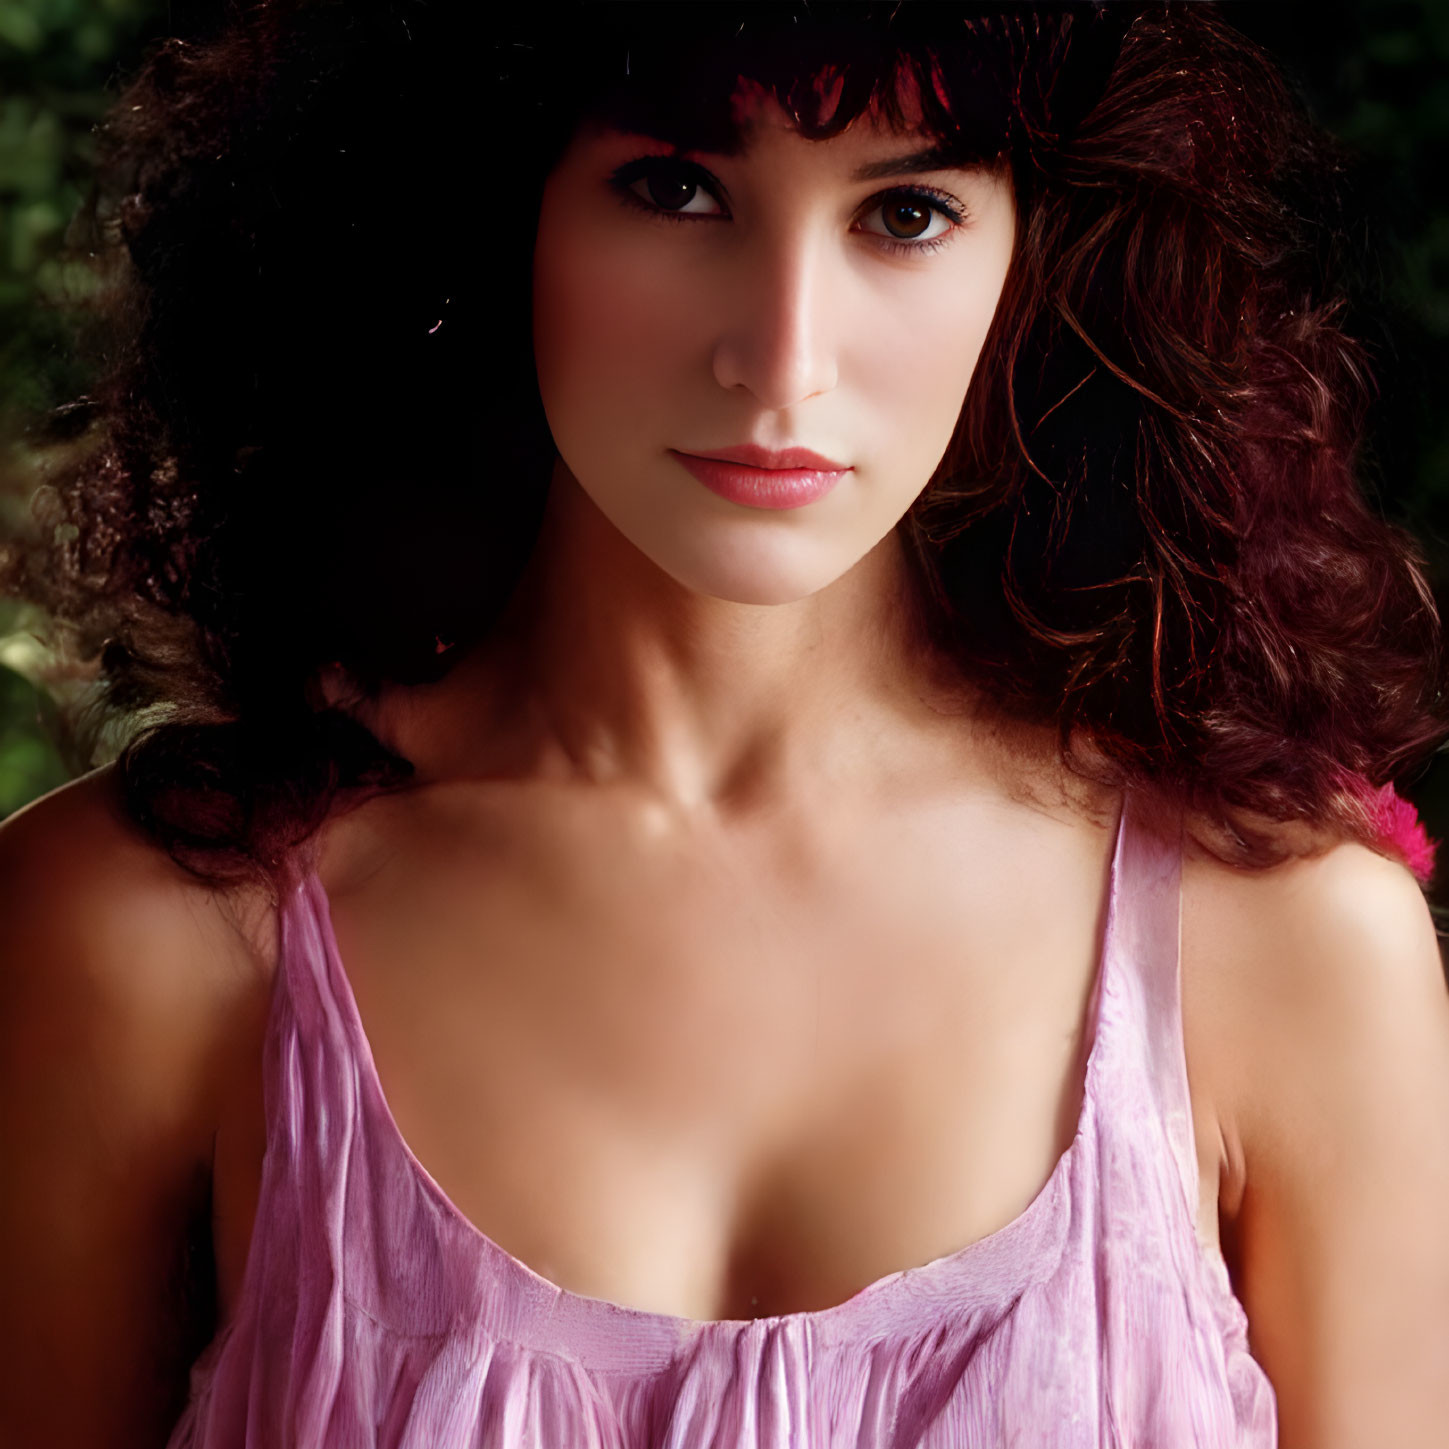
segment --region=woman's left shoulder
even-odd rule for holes
[[[1236,1263],[1254,1351],[1275,1384],[1283,1442],[1301,1444],[1391,1443],[1416,1449],[1440,1443],[1449,1414],[1449,1027],[1449,990],[1427,901],[1408,868],[1355,842],[1339,842],[1265,870],[1237,869],[1191,849],[1185,852],[1182,885],[1182,984],[1187,1053],[1215,1106],[1224,1160],[1222,1206],[1225,1250]]]
[[[1449,992],[1432,917],[1421,887],[1407,867],[1356,842],[1343,839],[1261,870],[1231,866],[1188,844],[1184,851],[1182,881],[1182,938],[1184,974],[1192,973],[1199,987],[1220,986],[1224,1011],[1235,1003],[1266,1031],[1285,1029],[1308,1050],[1329,1048],[1335,1031],[1364,1036],[1366,1010],[1386,1026],[1410,1007],[1442,1011],[1449,1026]]]
[[[1334,990],[1359,991],[1374,983],[1388,986],[1381,973],[1407,974],[1408,980],[1445,987],[1434,926],[1423,891],[1408,867],[1355,841],[1320,842],[1279,864],[1258,870],[1230,865],[1212,856],[1189,840],[1184,851],[1182,884],[1184,947],[1209,960],[1227,950],[1266,989],[1314,988],[1330,1007]]]

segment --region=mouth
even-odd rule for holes
[[[730,502],[747,508],[776,510],[802,508],[826,496],[851,469],[831,462],[806,449],[790,449],[773,452],[752,446],[718,451],[713,456],[669,450],[671,454],[705,489]],[[752,459],[763,456],[773,460],[769,466],[757,464]]]
[[[765,470],[806,470],[836,473],[848,471],[850,466],[835,461],[804,447],[791,447],[775,450],[752,444],[745,444],[723,448],[695,451],[671,450],[686,456],[738,464]]]

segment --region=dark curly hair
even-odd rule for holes
[[[1395,790],[1448,734],[1438,618],[1415,542],[1369,506],[1354,473],[1371,388],[1363,350],[1344,330],[1335,223],[1341,162],[1263,53],[1206,4],[527,4],[500,16],[458,0],[267,0],[239,6],[217,39],[159,46],[104,121],[97,183],[76,235],[103,265],[96,388],[49,419],[56,450],[31,537],[6,546],[4,586],[45,606],[74,658],[99,662],[91,740],[108,718],[137,721],[118,766],[134,818],[181,863],[209,880],[278,875],[332,808],[406,783],[412,767],[363,727],[352,708],[386,685],[435,679],[496,623],[533,547],[554,455],[533,372],[528,274],[542,183],[583,117],[602,117],[670,141],[727,152],[741,141],[727,101],[742,76],[760,83],[808,137],[832,136],[870,107],[898,126],[913,96],[925,131],[972,159],[1010,167],[1019,207],[1018,249],[947,455],[902,523],[928,636],[1007,714],[1056,727],[1064,759],[1082,773],[1150,786],[1190,808],[1198,835],[1221,857],[1252,866],[1284,858],[1286,822],[1397,854],[1428,876],[1428,842],[1394,834]]]

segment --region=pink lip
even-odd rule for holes
[[[850,469],[829,463],[807,450],[795,449],[774,453],[750,446],[721,452],[794,460],[799,457],[810,461],[804,466],[764,467],[718,455],[709,457],[669,450],[685,469],[709,490],[733,503],[748,507],[770,509],[794,509],[814,502],[829,492]]]
[[[824,472],[841,472],[847,470],[848,465],[838,463],[808,449],[795,447],[778,450],[771,450],[752,443],[720,449],[714,449],[707,453],[691,453],[687,456],[744,464],[756,468],[776,470],[793,469],[806,469]]]

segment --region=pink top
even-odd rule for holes
[[[237,1311],[192,1367],[190,1400],[167,1449],[383,1445],[409,1449],[841,1449],[1023,1445],[1266,1449],[1277,1442],[1275,1393],[1246,1343],[1246,1318],[1219,1255],[1203,1250],[1194,1231],[1198,1184],[1179,1008],[1178,935],[1181,841],[1153,834],[1128,795],[1118,828],[1103,949],[1089,1009],[1091,1044],[1077,1134],[1039,1194],[1016,1220],[954,1254],[880,1279],[835,1308],[748,1320],[701,1322],[633,1309],[562,1290],[501,1249],[465,1219],[410,1152],[385,1102],[315,873],[307,875],[282,907],[282,944],[263,1059],[268,1135],[256,1222]]]

